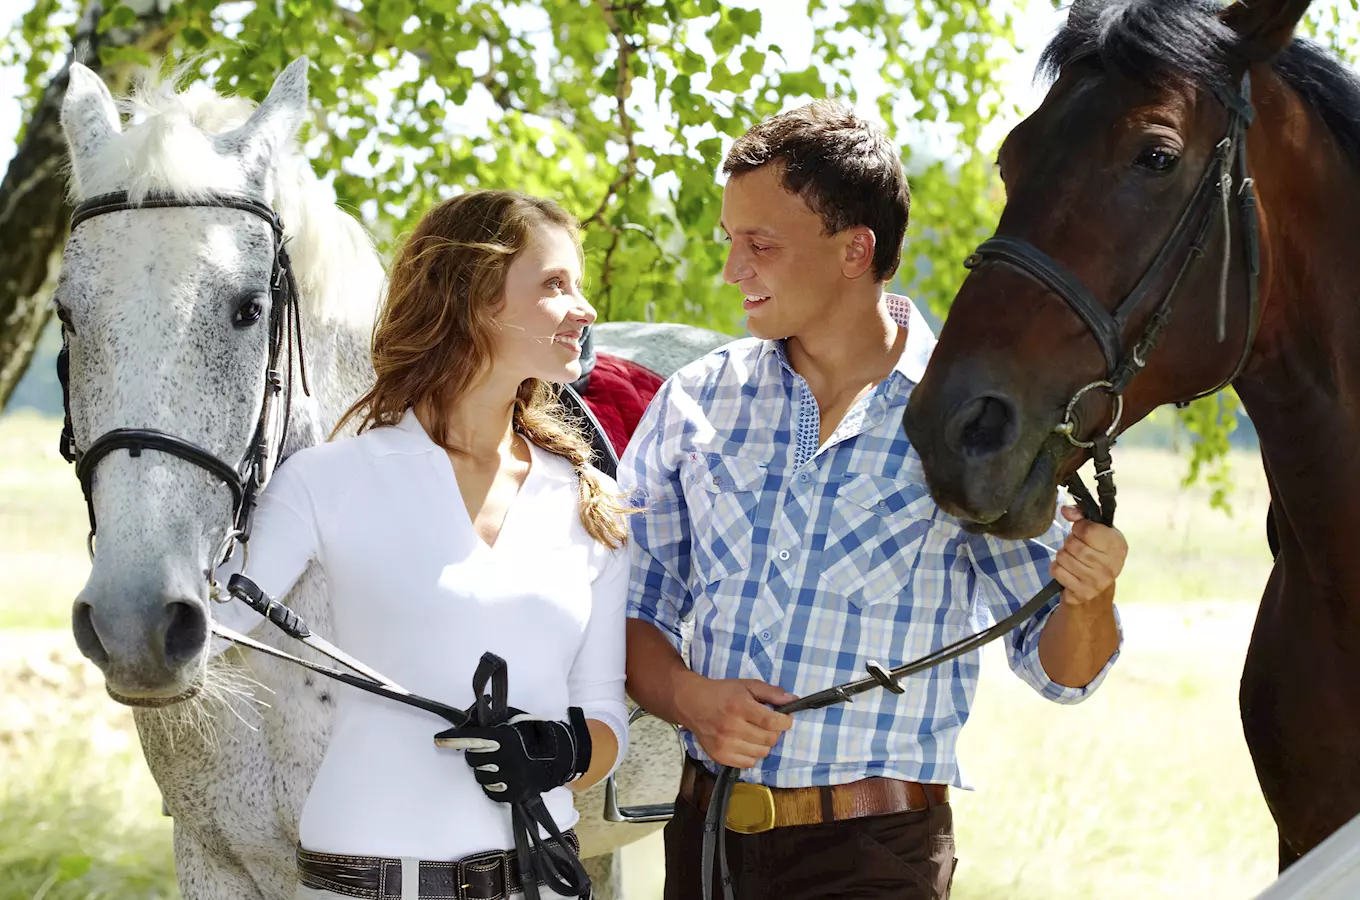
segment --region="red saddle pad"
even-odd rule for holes
[[[593,370],[583,398],[599,422],[616,453],[621,455],[650,401],[664,381],[663,377],[643,366],[620,357],[597,352]]]

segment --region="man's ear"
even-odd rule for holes
[[[1238,57],[1248,65],[1270,61],[1293,41],[1295,29],[1310,5],[1311,0],[1238,0],[1222,11],[1221,20],[1236,32],[1239,39],[1235,51]]]
[[[856,279],[872,269],[875,255],[876,239],[874,232],[869,228],[861,226],[850,229],[846,234],[849,239],[845,245],[843,268],[843,273],[847,278]]]

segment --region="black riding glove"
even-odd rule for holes
[[[435,745],[442,748],[465,751],[465,759],[474,770],[474,776],[489,798],[498,802],[511,803],[533,799],[584,774],[590,765],[592,745],[583,711],[578,707],[569,707],[567,722],[539,719],[511,707],[507,723],[489,727],[473,725],[450,729],[435,735]]]

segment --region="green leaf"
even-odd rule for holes
[[[708,33],[714,52],[720,57],[725,57],[735,47],[742,37],[743,32],[730,18],[724,17],[719,20]]]
[[[761,11],[757,9],[751,10],[739,8],[732,8],[728,10],[728,15],[732,23],[743,36],[755,37],[760,33],[762,21]]]
[[[92,858],[87,855],[68,854],[61,857],[58,863],[57,881],[62,882],[74,881],[83,877],[90,871],[92,864]]]
[[[687,49],[674,61],[679,72],[683,75],[690,76],[705,71],[709,65],[703,56],[694,51]]]
[[[101,18],[98,25],[98,30],[102,33],[114,29],[124,29],[134,27],[137,21],[137,14],[133,9],[123,3],[118,3],[106,12]]]
[[[741,55],[740,60],[743,73],[749,77],[760,72],[764,64],[767,55],[753,48],[747,48]]]

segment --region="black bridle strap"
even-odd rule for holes
[[[1126,361],[1122,348],[1122,331],[1128,320],[1157,286],[1178,254],[1185,254],[1174,284],[1179,284],[1197,257],[1194,252],[1186,253],[1186,244],[1194,233],[1202,239],[1216,219],[1220,206],[1215,203],[1215,192],[1220,188],[1224,167],[1229,164],[1230,145],[1220,144],[1169,237],[1136,285],[1112,314],[1103,307],[1081,280],[1066,267],[1030,242],[1016,237],[1000,235],[985,241],[964,264],[971,269],[990,261],[1006,263],[1034,280],[1065,301],[1084,323],[1100,348],[1106,365],[1106,377],[1114,382]],[[1176,292],[1174,286],[1164,292],[1161,306],[1167,305]]]
[[[232,494],[232,533],[242,542],[248,539],[257,493],[268,480],[273,402],[277,394],[285,392],[282,426],[277,449],[281,457],[291,417],[294,341],[297,346],[297,362],[305,394],[310,395],[303,349],[298,287],[286,249],[284,226],[276,212],[267,204],[255,198],[230,194],[209,194],[195,199],[154,193],[134,202],[125,191],[96,196],[76,206],[71,217],[71,230],[97,216],[118,212],[149,209],[216,208],[241,210],[265,220],[274,234],[273,263],[270,278],[271,302],[264,399],[250,442],[236,467],[191,442],[154,428],[117,428],[100,436],[83,453],[75,442],[69,396],[69,350],[65,333],[58,361],[58,376],[62,388],[65,417],[60,443],[61,455],[74,464],[86,500],[90,526],[90,550],[97,528],[93,502],[94,473],[97,463],[115,449],[128,449],[133,457],[150,448],[178,457],[209,472],[228,486]],[[278,369],[280,358],[286,355],[286,371],[281,375]]]
[[[1122,394],[1145,364],[1170,318],[1173,302],[1189,270],[1205,253],[1214,223],[1222,221],[1224,230],[1223,273],[1220,278],[1217,341],[1226,340],[1227,293],[1232,247],[1230,188],[1237,181],[1248,279],[1248,312],[1243,349],[1230,374],[1215,387],[1191,399],[1212,395],[1234,381],[1246,366],[1259,324],[1260,238],[1255,191],[1247,163],[1246,132],[1256,117],[1250,101],[1251,74],[1245,73],[1238,92],[1216,85],[1213,92],[1229,112],[1228,132],[1217,147],[1175,227],[1135,287],[1111,313],[1101,306],[1079,278],[1029,241],[1001,235],[984,242],[964,264],[973,269],[992,259],[1011,265],[1064,300],[1088,327],[1106,362],[1106,377],[1115,396]],[[1175,277],[1148,318],[1147,326],[1126,357],[1122,350],[1122,329],[1160,283],[1178,255],[1183,255]]]
[[[126,428],[113,430],[103,435],[79,456],[76,462],[76,473],[86,496],[92,495],[95,467],[102,458],[119,449],[127,449],[133,458],[140,456],[143,450],[155,450],[176,456],[208,472],[224,483],[232,493],[233,510],[239,509],[244,499],[245,487],[239,471],[209,452],[190,442],[159,430]],[[91,530],[95,529],[91,511]]]
[[[1113,372],[1119,364],[1121,353],[1121,338],[1119,322],[1102,307],[1080,279],[1067,268],[1028,242],[1018,238],[1007,236],[996,236],[982,243],[964,265],[975,268],[989,261],[1004,262],[1033,279],[1053,293],[1065,299],[1070,307],[1082,320],[1097,343],[1106,362],[1107,372]]]
[[[124,190],[96,196],[79,204],[73,211],[70,222],[71,230],[91,218],[114,212],[151,209],[190,208],[223,208],[236,209],[251,213],[267,221],[280,237],[283,233],[282,223],[272,207],[260,200],[242,195],[212,193],[199,198],[190,198],[168,195],[152,194],[134,202]]]
[[[294,664],[369,693],[429,712],[442,718],[454,727],[462,727],[470,723],[471,719],[464,711],[412,693],[392,684],[321,665],[278,649],[214,622],[211,631],[219,637],[238,645]]]
[[[1123,326],[1156,288],[1164,273],[1194,234],[1204,234],[1224,209],[1222,204],[1214,202],[1221,197],[1222,179],[1230,163],[1232,150],[1241,133],[1240,121],[1233,115],[1226,136],[1216,147],[1207,164],[1201,179],[1171,233],[1137,285],[1117,308],[1114,317]],[[1192,254],[1182,260],[1182,271],[1189,268],[1195,259]],[[1174,294],[1173,290],[1166,290],[1166,294]]]
[[[1237,140],[1235,159],[1236,180],[1238,185],[1238,206],[1242,223],[1243,249],[1247,278],[1248,302],[1248,315],[1243,351],[1231,373],[1215,387],[1176,404],[1181,407],[1214,394],[1236,381],[1247,365],[1260,325],[1260,293],[1261,253],[1259,212],[1254,180],[1249,173],[1246,136],[1244,131]],[[1244,130],[1254,119],[1254,110],[1244,97],[1238,97],[1236,101],[1246,104],[1247,115],[1242,116]],[[1221,298],[1221,315],[1225,308],[1226,296],[1226,291]],[[1244,89],[1249,89],[1249,76],[1244,79]]]

